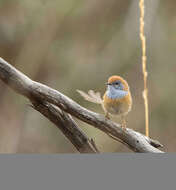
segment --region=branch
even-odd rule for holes
[[[77,125],[76,123],[70,115],[64,112],[57,107],[47,102],[41,102],[36,100],[32,100],[32,107],[43,115],[56,125],[62,132],[70,141],[80,153],[97,153],[99,152],[94,143],[93,139],[89,140],[89,139]]]
[[[32,98],[34,99],[30,99],[31,103],[32,103],[31,107],[38,111],[47,118],[59,128],[62,132],[75,147],[80,153],[97,153],[99,152],[97,148],[93,139],[89,139],[77,125],[76,123],[70,115],[61,110],[57,107],[43,100],[36,98]],[[25,84],[21,81],[19,81],[17,82],[18,78],[17,78],[15,79],[14,79],[17,83],[19,82],[19,89],[21,84],[22,87]],[[29,80],[26,78],[24,78],[24,80]],[[0,59],[0,63],[1,61],[3,59]]]
[[[24,95],[32,101],[38,99],[38,100],[48,102],[58,107],[62,110],[89,124],[95,127],[104,132],[115,139],[119,139],[125,144],[132,150],[136,152],[145,152],[161,153],[163,152],[156,147],[161,147],[160,143],[149,138],[139,133],[127,128],[124,132],[120,125],[110,120],[107,120],[104,116],[86,109],[75,102],[71,99],[59,92],[47,86],[37,82],[33,81],[9,64],[4,60],[0,57],[0,79],[7,84],[18,93]]]

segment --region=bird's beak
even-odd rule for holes
[[[109,82],[105,83],[107,85],[111,85],[111,83],[107,83]]]

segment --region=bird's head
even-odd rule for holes
[[[118,76],[111,76],[108,80],[107,84],[106,82],[107,86],[107,95],[108,97],[113,99],[116,98],[122,98],[128,94],[129,88],[128,84],[122,77]]]

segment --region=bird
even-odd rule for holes
[[[109,77],[107,83],[105,83],[107,87],[106,86],[106,90],[102,98],[101,99],[101,94],[98,92],[94,92],[93,90],[89,90],[88,93],[86,93],[80,90],[77,90],[82,97],[86,100],[94,103],[101,104],[102,107],[105,113],[105,117],[106,119],[110,119],[110,115],[120,116],[121,120],[121,125],[123,129],[126,129],[126,118],[127,114],[131,111],[132,105],[132,98],[129,86],[126,80],[122,78],[123,77],[116,75],[112,75],[114,76]]]

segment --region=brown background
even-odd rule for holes
[[[133,98],[133,107],[128,118],[128,126],[144,134],[144,109],[142,96],[143,84],[141,61],[141,45],[139,37],[139,12],[138,1],[122,0],[91,0],[87,1],[69,0],[0,0],[0,56],[8,61],[17,68],[33,79],[52,87],[60,91],[87,108],[103,114],[101,107],[87,102],[82,99],[76,91],[77,88],[86,91],[92,89],[99,91],[103,94],[105,90],[105,83],[108,77],[114,74],[120,75],[126,79],[130,86]],[[150,121],[150,131],[151,137],[160,141],[165,146],[163,151],[176,152],[176,118],[175,114],[176,106],[176,75],[175,77],[176,67],[175,61],[176,55],[176,12],[175,14],[176,2],[173,0],[164,1],[154,0],[146,0],[145,31],[147,38],[147,51]],[[70,153],[77,152],[70,142],[65,138],[57,128],[41,115],[28,106],[28,100],[21,96],[16,94],[0,81],[0,153]],[[127,148],[111,139],[101,132],[82,122],[78,121],[81,128],[85,131],[87,135],[95,140],[97,145],[101,152],[130,152]],[[118,122],[118,119],[113,119]]]

